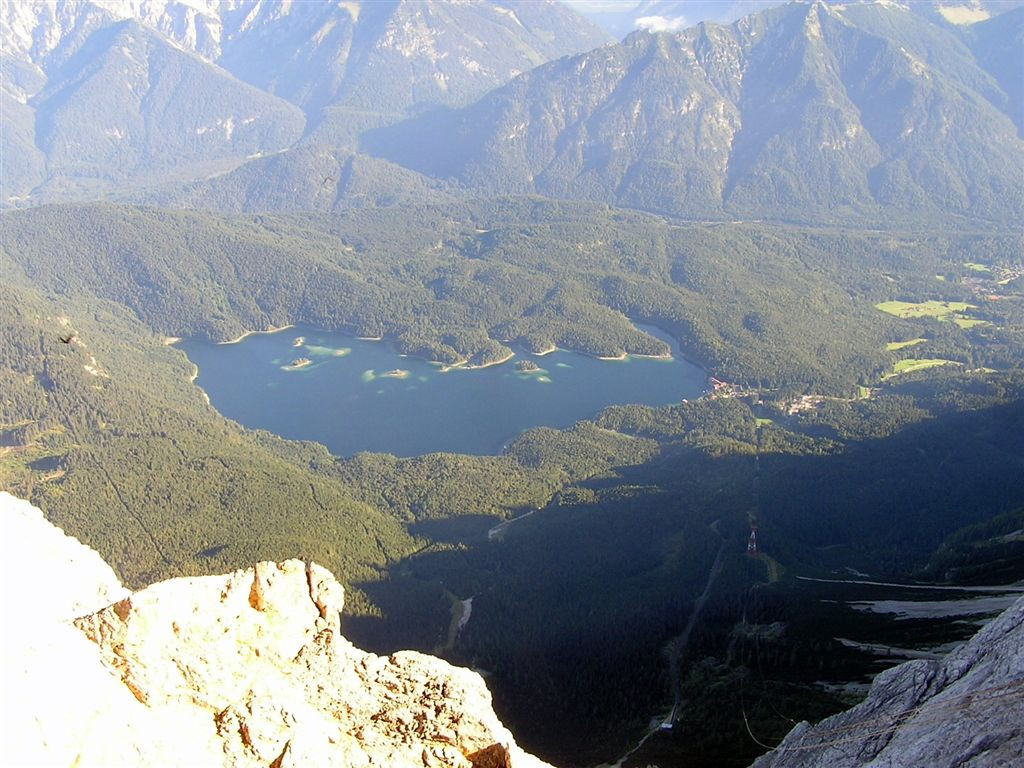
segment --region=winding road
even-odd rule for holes
[[[725,542],[723,538],[720,545],[703,590],[694,603],[693,609],[683,631],[668,642],[670,675],[673,689],[673,705],[668,715],[648,730],[638,743],[614,763],[602,768],[622,768],[625,761],[642,747],[651,736],[673,723],[680,703],[681,695],[681,679],[679,673],[679,660],[686,649],[692,632],[707,601],[714,583],[721,571]],[[716,520],[710,527],[719,536]]]

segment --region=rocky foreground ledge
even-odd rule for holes
[[[385,658],[359,651],[341,635],[342,587],[328,570],[302,561],[267,562],[223,576],[172,579],[130,594],[96,553],[47,522],[36,507],[0,492],[0,574],[7,613],[0,680],[5,728],[4,764],[88,766],[336,766],[543,768],[544,764],[521,750],[493,712],[490,695],[480,675],[423,654],[405,651]]]
[[[0,674],[5,766],[121,766],[203,768],[207,766],[386,766],[390,768],[543,768],[545,764],[521,750],[493,712],[489,693],[479,675],[423,654],[405,651],[386,658],[359,651],[341,635],[342,587],[328,570],[302,561],[266,562],[223,576],[172,579],[130,594],[96,552],[52,526],[28,503],[0,491],[0,575],[5,613]],[[941,661],[911,661],[880,674],[862,704],[813,726],[800,723],[779,747],[758,760],[753,768],[954,767],[1024,766],[1024,598]]]
[[[1024,597],[942,660],[913,660],[877,675],[866,699],[853,708],[812,726],[804,722],[795,727],[778,747],[755,762],[752,768],[984,768],[1024,766]]]

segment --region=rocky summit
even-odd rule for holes
[[[289,766],[313,765],[390,766],[541,767],[545,764],[522,751],[493,712],[490,695],[480,675],[413,651],[381,657],[359,651],[340,634],[343,588],[329,571],[306,561],[265,562],[224,576],[172,579],[129,594],[97,554],[48,523],[36,507],[0,492],[0,517],[5,597],[23,620],[7,628],[2,676],[8,739],[5,759],[16,765]]]

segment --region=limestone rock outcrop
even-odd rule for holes
[[[3,604],[10,615],[17,615],[24,624],[62,620],[97,610],[129,595],[110,566],[93,550],[46,521],[41,511],[28,502],[0,490],[0,576],[3,580]]]
[[[888,670],[877,676],[865,701],[812,727],[804,722],[795,727],[778,747],[755,762],[751,768],[978,768],[1024,766],[1024,597],[942,660],[913,660]]]
[[[381,657],[358,650],[341,635],[342,587],[328,570],[304,561],[266,562],[223,576],[172,579],[129,594],[95,553],[52,527],[32,506],[0,493],[0,533],[8,594],[23,592],[27,603],[50,603],[5,639],[2,677],[7,757],[15,765],[286,766],[541,768],[545,764],[521,750],[493,712],[487,687],[476,673],[412,651]],[[34,584],[12,589],[29,572],[47,573],[49,593],[39,593]]]

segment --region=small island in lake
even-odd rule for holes
[[[539,372],[542,370],[535,362],[528,360],[521,360],[516,363],[515,368],[518,372],[525,373],[534,373]]]
[[[305,342],[305,338],[302,336],[300,336],[295,338],[292,344],[292,347],[297,348],[303,346]]]
[[[379,374],[383,377],[387,377],[399,379],[403,379],[407,378],[411,373],[407,370],[399,369],[395,369]]]
[[[290,365],[284,367],[287,369],[293,370],[302,368],[311,364],[312,360],[308,358],[302,357],[303,358],[298,358],[292,361]]]

